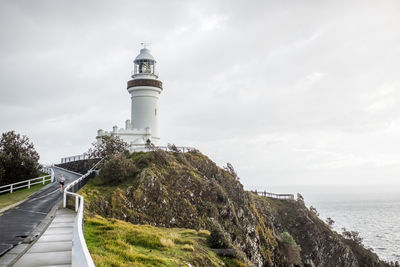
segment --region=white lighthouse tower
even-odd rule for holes
[[[158,100],[162,90],[162,82],[158,80],[158,76],[155,71],[156,59],[150,54],[150,50],[145,47],[140,50],[139,54],[134,61],[134,72],[127,84],[127,89],[131,96],[131,120],[126,120],[125,129],[114,126],[112,131],[110,132],[99,130],[96,138],[100,142],[100,137],[105,135],[112,136],[117,136],[132,146],[141,146],[152,143],[156,145],[160,138],[158,131]]]

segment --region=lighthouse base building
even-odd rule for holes
[[[101,136],[109,136],[118,137],[129,144],[133,148],[152,144],[156,145],[160,139],[158,132],[158,102],[159,96],[163,90],[162,86],[162,82],[158,80],[158,76],[155,71],[155,61],[149,50],[146,47],[140,50],[140,54],[134,59],[134,73],[131,80],[128,81],[127,85],[127,89],[131,96],[131,119],[125,121],[125,128],[119,128],[115,125],[111,131],[106,131],[99,129],[96,136],[97,142],[101,142]]]

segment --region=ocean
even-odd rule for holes
[[[304,196],[307,207],[314,206],[320,214],[319,217],[325,221],[328,216],[334,220],[333,230],[341,233],[343,227],[352,231],[358,231],[363,240],[364,246],[373,250],[382,260],[389,261],[400,261],[400,185],[393,186],[329,186],[274,187],[276,193],[284,193],[299,192]]]

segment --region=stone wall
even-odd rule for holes
[[[56,166],[72,171],[79,173],[84,174],[97,163],[100,159],[83,159],[85,160],[80,160],[66,163],[58,164],[56,164]]]

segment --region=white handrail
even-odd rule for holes
[[[66,208],[67,194],[75,197],[75,210],[77,213],[74,224],[73,236],[72,245],[72,266],[87,267],[95,267],[94,263],[92,259],[86,244],[83,233],[84,217],[84,198],[79,194],[67,191],[75,185],[79,183],[93,172],[93,171],[104,158],[103,158],[92,167],[87,173],[83,175],[79,178],[71,183],[64,189],[63,200],[63,207]]]
[[[89,159],[89,154],[87,153],[82,153],[84,154],[76,155],[68,157],[61,158],[61,164],[65,163],[72,162],[76,161],[81,160]]]
[[[33,185],[41,183],[46,184],[44,183],[49,181],[52,182],[54,181],[54,172],[51,168],[51,174],[35,178],[18,182],[6,185],[0,186],[0,189],[4,188],[9,187],[8,189],[0,191],[0,195],[2,193],[10,192],[8,193],[13,193],[15,190],[20,189],[26,187],[30,188]],[[22,183],[27,183],[24,185],[15,187],[15,185],[24,184]],[[41,180],[37,182],[32,182],[37,180]],[[50,179],[47,178],[51,177],[50,178]]]
[[[65,188],[64,193],[63,205],[66,209],[66,198],[67,194],[75,197],[75,210],[77,213],[74,224],[73,236],[72,245],[72,266],[76,266],[95,267],[94,263],[91,257],[86,244],[83,233],[83,225],[84,203],[84,199],[81,195],[71,192],[67,191],[76,184],[80,182],[84,179],[91,174],[92,170],[90,170],[85,174],[81,176],[81,177],[70,184]]]

